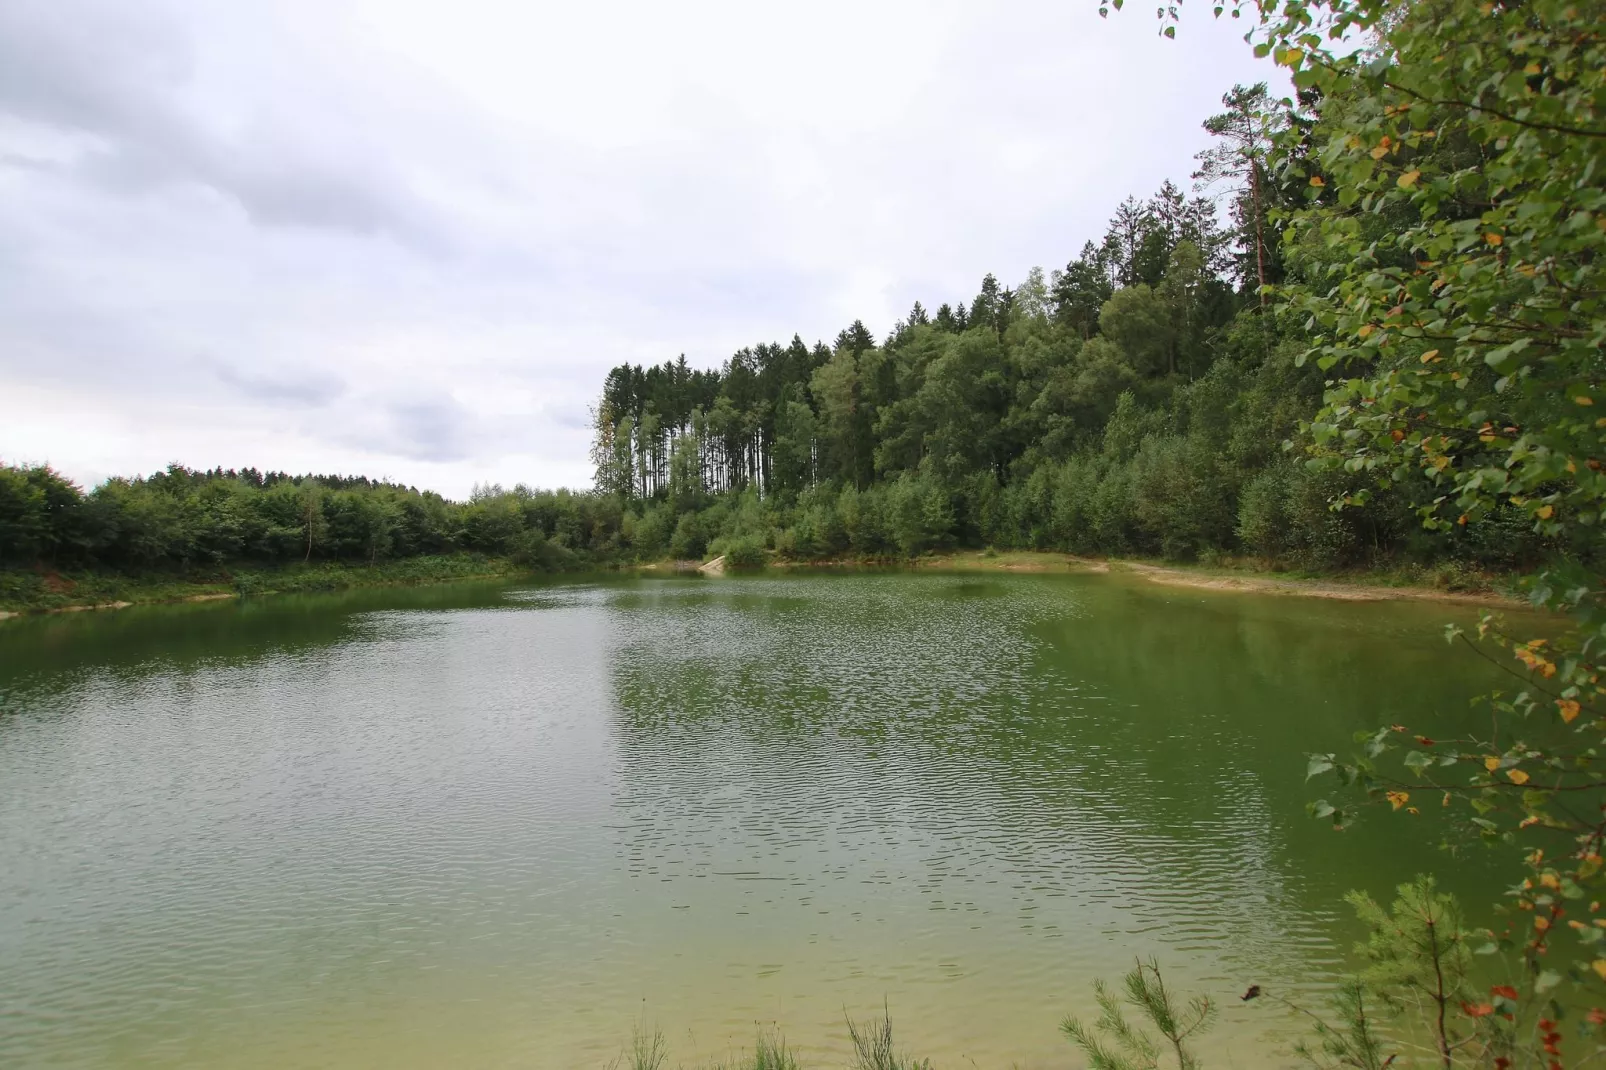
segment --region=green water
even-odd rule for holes
[[[677,1062],[728,1054],[773,1022],[815,1067],[842,1064],[845,1010],[866,1016],[888,1003],[901,1038],[942,1067],[1079,1066],[1055,1028],[1065,1012],[1089,1007],[1089,982],[1154,953],[1176,982],[1223,999],[1227,1012],[1207,1051],[1216,1066],[1271,1065],[1287,1022],[1235,997],[1249,982],[1310,993],[1334,978],[1356,933],[1338,896],[1357,885],[1381,892],[1427,865],[1480,904],[1495,894],[1488,858],[1451,862],[1435,852],[1437,814],[1377,818],[1339,835],[1305,818],[1304,752],[1345,747],[1355,729],[1460,715],[1487,679],[1438,635],[1457,610],[1420,604],[1355,604],[1174,589],[1101,576],[859,574],[439,588],[12,620],[0,626],[0,1067],[602,1067],[639,1023],[662,1026]]]

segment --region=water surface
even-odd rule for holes
[[[1439,638],[1445,606],[1347,603],[1160,588],[1112,576],[852,574],[432,588],[14,620],[0,626],[0,1065],[26,1067],[569,1067],[606,1065],[635,1025],[662,1026],[677,1062],[730,1054],[773,1023],[814,1066],[841,1065],[844,1011],[866,1016],[888,1004],[902,1038],[941,1067],[1077,1066],[1055,1026],[1067,1011],[1088,1009],[1090,983],[1155,954],[1176,984],[1209,991],[1227,1010],[1209,1050],[1215,1065],[1274,1065],[1279,1019],[1235,998],[1249,982],[1314,992],[1342,971],[1355,931],[1338,897],[1357,885],[1380,893],[1441,858],[1433,813],[1331,833],[1306,817],[1305,752],[1345,748],[1354,730],[1459,714],[1487,681]],[[1494,895],[1487,859],[1456,861],[1449,884],[1477,903]]]

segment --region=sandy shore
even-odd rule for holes
[[[1167,586],[1289,595],[1347,601],[1411,600],[1511,608],[1528,606],[1526,602],[1498,592],[1454,592],[1422,587],[1400,587],[1314,580],[1281,579],[1265,576],[1242,576],[1214,575],[1139,563],[1117,563],[1117,569],[1138,575],[1151,582]],[[1110,571],[1110,564],[1101,562],[1097,571]]]

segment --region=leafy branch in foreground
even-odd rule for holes
[[[1473,636],[1452,625],[1447,636],[1501,666],[1520,684],[1519,691],[1496,691],[1480,700],[1487,708],[1487,722],[1468,722],[1457,739],[1435,739],[1400,723],[1357,736],[1364,752],[1344,761],[1332,754],[1312,755],[1310,773],[1330,775],[1371,801],[1408,814],[1419,812],[1412,801],[1433,798],[1465,815],[1467,824],[1487,843],[1520,848],[1527,874],[1508,894],[1509,925],[1491,938],[1491,950],[1513,951],[1520,960],[1514,983],[1543,998],[1565,980],[1578,991],[1571,999],[1601,1004],[1606,973],[1606,919],[1600,912],[1606,832],[1606,770],[1600,761],[1606,740],[1606,690],[1600,683],[1601,666],[1588,634],[1575,629],[1555,638],[1512,639],[1495,616],[1484,616]],[[1314,804],[1311,812],[1342,827],[1354,819],[1356,811],[1323,801]],[[1597,1034],[1606,1012],[1591,1011],[1589,1031]]]
[[[1432,1031],[1441,1062],[1455,1057],[1466,1020],[1528,1030],[1505,1054],[1486,1028],[1479,1043],[1495,1062],[1519,1057],[1560,1064],[1562,1013],[1592,1004],[1577,1032],[1597,1044],[1606,1021],[1606,922],[1599,909],[1606,827],[1606,691],[1599,680],[1606,635],[1606,564],[1600,532],[1606,509],[1606,196],[1606,26],[1597,3],[1550,0],[1255,0],[1233,5],[1233,15],[1252,14],[1255,51],[1286,69],[1297,93],[1299,120],[1278,128],[1269,163],[1284,186],[1302,186],[1304,203],[1275,207],[1288,278],[1267,288],[1284,322],[1299,322],[1313,340],[1304,357],[1327,375],[1323,410],[1310,422],[1311,466],[1353,483],[1332,501],[1339,508],[1365,503],[1388,489],[1415,486],[1418,515],[1429,532],[1454,533],[1494,516],[1518,516],[1566,559],[1532,579],[1534,604],[1572,616],[1561,635],[1515,636],[1487,617],[1474,634],[1449,633],[1521,679],[1518,690],[1487,695],[1481,714],[1440,735],[1398,723],[1358,737],[1364,753],[1350,759],[1314,754],[1309,771],[1333,776],[1372,802],[1410,816],[1429,796],[1465,815],[1467,826],[1493,845],[1516,846],[1527,872],[1509,894],[1508,923],[1479,950],[1510,955],[1508,983],[1458,1009],[1441,988]],[[1355,810],[1323,800],[1312,811],[1342,827]],[[1158,12],[1168,30],[1178,22],[1177,6]]]

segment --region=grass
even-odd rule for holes
[[[749,1054],[745,1052],[732,1060],[713,1065],[709,1070],[801,1070],[801,1065],[796,1058],[787,1048],[783,1037],[776,1033],[760,1031],[756,1039],[754,1051]]]
[[[854,1070],[931,1070],[930,1060],[920,1061],[898,1054],[894,1042],[890,1013],[885,1010],[879,1021],[861,1025],[848,1018],[849,1034],[855,1049],[856,1060]]]
[[[356,587],[419,584],[488,577],[525,575],[529,570],[506,560],[475,554],[456,554],[408,558],[369,566],[329,562],[267,566],[248,564],[229,566],[199,566],[183,571],[140,571],[21,569],[0,569],[0,612],[35,612],[124,603],[172,602],[224,596],[333,591]]]
[[[931,1070],[931,1062],[915,1060],[898,1053],[894,1044],[890,1015],[884,1012],[879,1020],[861,1024],[848,1019],[847,1025],[854,1052],[853,1070]],[[787,1047],[784,1037],[777,1031],[760,1029],[752,1052],[742,1052],[726,1060],[709,1065],[708,1070],[803,1070],[803,1065]],[[661,1030],[648,1031],[639,1027],[633,1031],[630,1046],[609,1065],[609,1070],[664,1070],[668,1062],[668,1049]]]
[[[633,1033],[630,1049],[611,1064],[609,1070],[661,1070],[667,1059],[667,1048],[661,1030],[655,1030],[650,1034],[638,1027]]]

